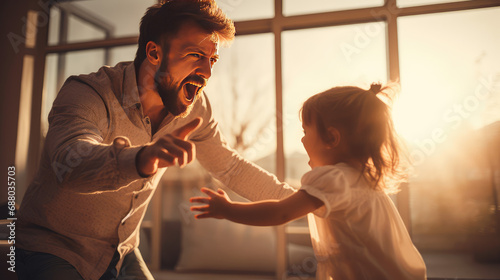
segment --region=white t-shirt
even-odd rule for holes
[[[343,163],[325,166],[315,168],[303,176],[301,189],[325,203],[313,213],[308,214],[310,233],[317,261],[316,279],[323,279],[346,280],[353,279],[393,279],[397,280],[412,279],[426,279],[426,270],[424,261],[412,242],[408,233],[392,201],[385,192],[373,190],[361,176],[359,171]]]

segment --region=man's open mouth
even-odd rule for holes
[[[188,102],[192,102],[199,92],[204,86],[204,84],[192,81],[185,83],[185,97]]]

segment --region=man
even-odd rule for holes
[[[134,63],[124,62],[112,67],[103,67],[96,73],[70,77],[59,92],[49,116],[49,127],[38,174],[26,192],[18,217],[17,244],[18,248],[17,270],[20,279],[120,279],[120,275],[142,279],[153,279],[138,250],[140,224],[159,180],[166,167],[176,164],[184,166],[196,157],[203,166],[231,189],[252,200],[283,197],[292,193],[291,189],[266,172],[245,160],[227,146],[219,130],[203,88],[210,77],[213,64],[217,61],[219,43],[234,40],[234,25],[211,0],[175,0],[150,7],[141,21],[138,51]]]

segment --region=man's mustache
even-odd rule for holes
[[[204,78],[200,76],[195,74],[196,75],[191,75],[186,78],[183,83],[183,84],[191,82],[197,84],[201,85],[201,87],[205,87],[207,83],[207,79]]]
[[[185,78],[181,84],[180,87],[185,84],[190,82],[193,83],[201,85],[201,87],[205,87],[207,84],[207,79],[195,74],[194,74]],[[167,71],[157,71],[154,77],[155,82],[157,86],[160,85],[164,85],[167,80],[170,80],[170,77]]]

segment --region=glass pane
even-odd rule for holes
[[[60,12],[59,8],[55,7],[51,7],[50,12],[49,24],[48,39],[48,45],[54,45],[58,44],[59,40],[59,36],[60,18]]]
[[[307,163],[308,159],[301,142],[303,134],[298,114],[302,104],[308,97],[335,86],[344,85],[354,85],[368,88],[371,83],[379,81],[386,82],[387,76],[385,37],[385,23],[379,22],[345,26],[321,28],[293,31],[287,31],[283,33],[283,66],[284,140],[285,153],[287,161],[286,168],[286,180],[291,184],[297,186],[302,175],[310,169]]]
[[[397,6],[402,7],[406,7],[424,5],[437,4],[454,2],[458,2],[469,1],[467,0],[397,0]]]
[[[214,115],[219,122],[223,133],[231,146],[237,150],[246,158],[256,163],[274,174],[275,166],[276,136],[275,105],[274,47],[274,36],[269,34],[238,36],[230,48],[221,48],[220,53],[220,59],[216,64],[206,90],[212,104]]]
[[[143,0],[139,1],[133,0],[91,0],[89,1],[75,1],[74,5],[78,7],[92,12],[92,15],[100,19],[110,23],[114,31],[112,37],[136,36],[139,32],[139,28],[140,20],[149,6],[157,3],[157,0]]]
[[[148,7],[156,3],[156,0],[144,0],[140,1],[130,0],[89,0],[87,1],[75,1],[59,3],[57,8],[52,8],[51,13],[56,15],[51,16],[49,38],[59,38],[54,33],[59,32],[57,27],[51,27],[54,25],[59,26],[59,12],[54,12],[54,10],[62,10],[85,15],[86,19],[79,18],[75,21],[76,15],[70,16],[70,22],[68,35],[70,38],[69,42],[77,42],[100,39],[104,39],[104,34],[106,30],[110,32],[109,38],[119,37],[138,36],[140,20]],[[99,33],[89,37],[89,30],[94,31]],[[52,39],[48,42],[51,44],[58,44],[57,40]]]
[[[50,111],[52,107],[52,104],[56,97],[59,90],[57,83],[57,73],[58,54],[49,54],[46,56],[45,69],[44,84],[42,101],[41,116],[41,133],[45,136],[48,130],[48,116]]]
[[[111,66],[115,66],[118,63],[124,61],[132,61],[134,60],[137,49],[137,45],[132,45],[128,46],[117,47],[110,49],[109,56],[109,61],[107,61],[107,65]]]
[[[77,17],[70,15],[69,17],[68,26],[67,43],[73,43],[86,41],[99,40],[106,39],[106,33],[104,30],[100,29]]]
[[[217,3],[220,8],[234,21],[239,21],[259,19],[270,18],[274,16],[274,0],[218,0]]]
[[[398,19],[402,92],[395,109],[394,117],[398,128],[407,141],[414,164],[416,174],[409,183],[412,230],[415,245],[425,253],[436,250],[451,253],[456,257],[466,253],[465,258],[483,260],[496,255],[498,260],[500,233],[498,202],[500,165],[499,135],[500,127],[500,41],[497,28],[500,24],[500,8],[484,9],[440,14],[404,17]],[[429,268],[429,277],[457,277],[452,271],[447,275],[437,275]],[[460,276],[466,278],[480,278],[486,275],[477,274]],[[461,266],[454,262],[453,267]]]
[[[66,78],[72,75],[86,74],[97,71],[101,67],[105,64],[105,49],[92,49],[88,50],[71,52],[66,53],[65,62],[64,77]]]
[[[311,13],[319,13],[324,12],[346,10],[381,6],[384,4],[384,0],[368,0],[346,1],[318,0],[311,0],[307,1],[299,0],[283,0],[283,15],[288,16]]]

